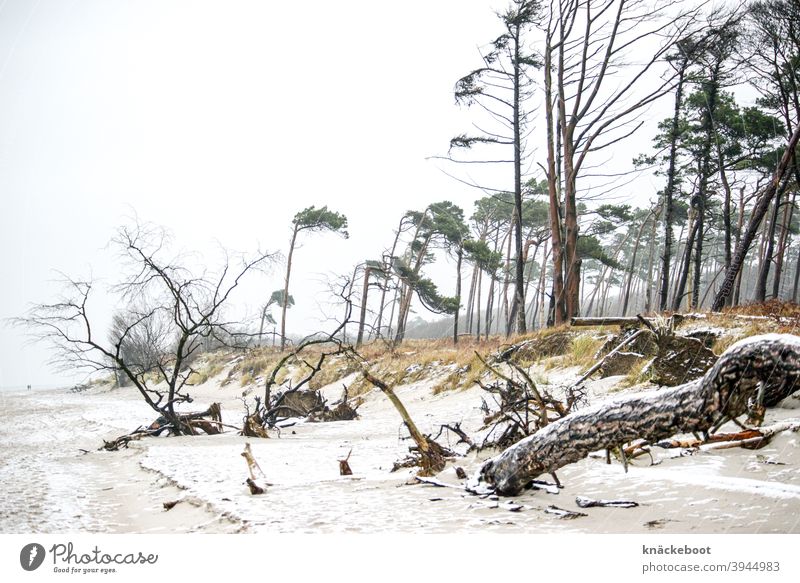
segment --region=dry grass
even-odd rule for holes
[[[596,363],[598,359],[598,352],[605,342],[605,338],[586,333],[573,338],[570,351],[562,357],[563,366],[577,366],[583,369],[587,369]]]
[[[374,342],[361,347],[360,352],[371,364],[371,369],[374,374],[392,385],[408,384],[426,379],[436,379],[433,388],[434,395],[446,391],[463,389],[472,386],[483,372],[483,367],[474,352],[486,355],[496,351],[512,342],[519,342],[519,338],[508,339],[498,336],[492,336],[487,340],[478,341],[472,337],[460,337],[458,344],[454,346],[451,339],[421,340],[408,340],[394,349],[385,343]],[[359,376],[349,388],[354,396],[366,393],[374,387]]]
[[[281,356],[279,352],[270,347],[259,347],[248,350],[233,362],[227,376],[221,383],[224,386],[232,382],[238,378],[240,386],[246,386],[250,384],[257,378],[271,372],[272,368],[277,364]]]
[[[649,383],[651,379],[651,373],[647,369],[648,365],[653,361],[650,359],[644,359],[635,364],[627,374],[611,391],[615,392],[625,388],[629,388]]]
[[[540,365],[539,371],[567,367],[578,367],[585,370],[597,361],[597,353],[604,343],[603,328],[580,328],[559,327],[510,338],[495,336],[478,341],[473,337],[462,336],[454,347],[450,338],[431,340],[408,340],[396,347],[385,341],[370,342],[359,348],[359,352],[370,364],[371,372],[394,386],[431,379],[434,394],[472,387],[486,371],[475,353],[486,357],[512,344],[526,343],[515,355],[516,362],[522,366]],[[749,336],[771,332],[796,332],[800,326],[800,305],[771,302],[767,304],[740,307],[718,314],[708,314],[704,320],[687,320],[682,326],[722,328],[725,332],[715,342],[713,349],[718,355],[736,341]],[[252,348],[234,360],[234,353],[220,351],[207,355],[191,382],[200,383],[219,375],[228,367],[228,374],[222,385],[238,380],[241,386],[251,385],[269,375],[284,355],[272,347]],[[358,370],[358,365],[343,356],[328,357],[309,385],[314,390],[337,382]],[[276,376],[277,383],[296,382],[308,375],[310,368],[300,359],[292,359]],[[647,383],[645,362],[630,371],[620,386],[627,387]],[[348,388],[352,397],[371,391],[374,387],[359,375]],[[303,352],[303,359],[312,364],[326,347],[314,345]]]

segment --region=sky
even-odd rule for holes
[[[135,217],[169,228],[179,249],[197,250],[213,269],[218,244],[235,251],[287,251],[292,216],[304,207],[325,205],[348,216],[350,239],[322,234],[305,237],[295,256],[291,292],[298,304],[289,312],[288,331],[309,332],[325,325],[320,299],[329,275],[350,273],[357,262],[380,256],[404,210],[423,208],[435,200],[450,200],[470,212],[472,202],[483,194],[446,175],[455,170],[429,157],[446,153],[450,138],[469,129],[469,114],[454,105],[453,83],[480,64],[478,47],[499,34],[494,12],[506,3],[493,0],[409,0],[404,3],[308,0],[302,3],[246,1],[0,0],[0,320],[21,316],[34,303],[51,301],[58,293],[58,272],[108,283],[119,274],[118,260],[107,244],[117,228]],[[0,325],[0,387],[60,384],[66,377],[47,366],[47,349],[27,343],[23,330]],[[255,282],[238,301],[251,312],[282,282],[282,263]],[[94,308],[101,328],[118,306],[103,297]],[[630,160],[633,154],[619,148],[614,155]]]

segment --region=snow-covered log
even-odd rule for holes
[[[731,346],[702,378],[676,387],[630,396],[577,411],[545,427],[484,463],[472,482],[474,488],[491,489],[500,494],[515,495],[528,486],[538,475],[554,472],[564,466],[587,457],[591,452],[613,448],[636,439],[644,439],[652,443],[679,433],[706,432],[725,420],[758,410],[762,406],[772,406],[796,391],[800,374],[800,336],[780,334],[768,334],[745,339]]]

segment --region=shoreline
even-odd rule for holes
[[[565,487],[557,494],[531,490],[511,499],[480,498],[465,493],[455,475],[454,465],[463,466],[469,475],[482,463],[474,454],[457,460],[437,477],[454,488],[408,485],[412,471],[388,472],[394,462],[406,454],[409,442],[402,438],[401,420],[379,391],[366,394],[360,420],[325,423],[299,423],[268,439],[243,438],[231,433],[212,436],[145,438],[118,452],[97,451],[103,442],[152,421],[153,414],[132,390],[92,390],[79,393],[52,390],[0,396],[5,423],[0,428],[0,460],[5,488],[0,496],[0,533],[55,533],[78,532],[119,533],[411,532],[438,533],[479,532],[537,533],[800,533],[800,438],[797,433],[783,433],[762,450],[729,449],[684,455],[670,450],[654,451],[656,466],[638,459],[626,474],[619,463],[608,465],[599,457],[589,457],[558,472]],[[442,423],[460,421],[471,431],[481,424],[480,389],[470,389],[431,395],[429,380],[395,389],[422,431],[430,432]],[[222,402],[224,421],[240,422],[240,388],[222,388],[212,380],[192,391],[198,403]],[[240,454],[247,441],[271,485],[263,496],[251,496],[243,482],[248,470]],[[575,497],[635,500],[640,506],[632,509],[577,508]],[[799,417],[797,409],[771,409],[766,423]],[[587,515],[568,521],[546,512],[550,505]],[[351,450],[352,476],[338,476],[338,461]],[[611,383],[606,378],[596,386],[606,390]],[[523,509],[508,511],[510,500]],[[180,501],[167,512],[163,503]],[[331,386],[330,395],[339,394],[341,386]]]

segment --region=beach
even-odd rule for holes
[[[800,533],[800,433],[783,432],[763,449],[675,450],[652,449],[652,460],[647,455],[630,462],[627,474],[618,460],[608,465],[602,452],[559,470],[562,490],[529,490],[514,498],[479,497],[465,491],[453,468],[460,466],[471,475],[490,452],[455,459],[437,478],[445,487],[417,483],[410,468],[391,473],[392,464],[406,455],[410,443],[396,411],[378,390],[366,394],[357,420],[322,423],[297,422],[266,439],[244,438],[231,429],[221,435],[144,438],[117,452],[101,451],[102,443],[152,422],[155,417],[134,389],[97,386],[78,394],[63,390],[1,392],[0,397],[0,533],[273,533],[277,532],[328,533],[350,532],[453,533],[478,532],[527,533]],[[486,395],[478,387],[432,394],[430,379],[395,389],[422,431],[437,434],[440,424],[460,422],[468,432],[477,431],[482,421],[481,398]],[[240,426],[243,412],[241,386],[221,386],[216,378],[191,389],[197,411],[214,402],[221,402],[224,423]],[[264,495],[252,496],[244,482],[249,473],[241,452],[249,442],[269,485]],[[799,401],[791,397],[783,406],[768,411],[765,424],[800,418]],[[577,498],[635,501],[635,508],[578,508]],[[331,402],[339,397],[341,381],[321,390]],[[348,457],[354,475],[340,477],[338,460]],[[594,382],[594,392],[607,391],[615,379]],[[584,514],[570,519],[559,515],[553,508]],[[463,452],[453,434],[449,445]],[[163,504],[177,502],[169,511]]]

